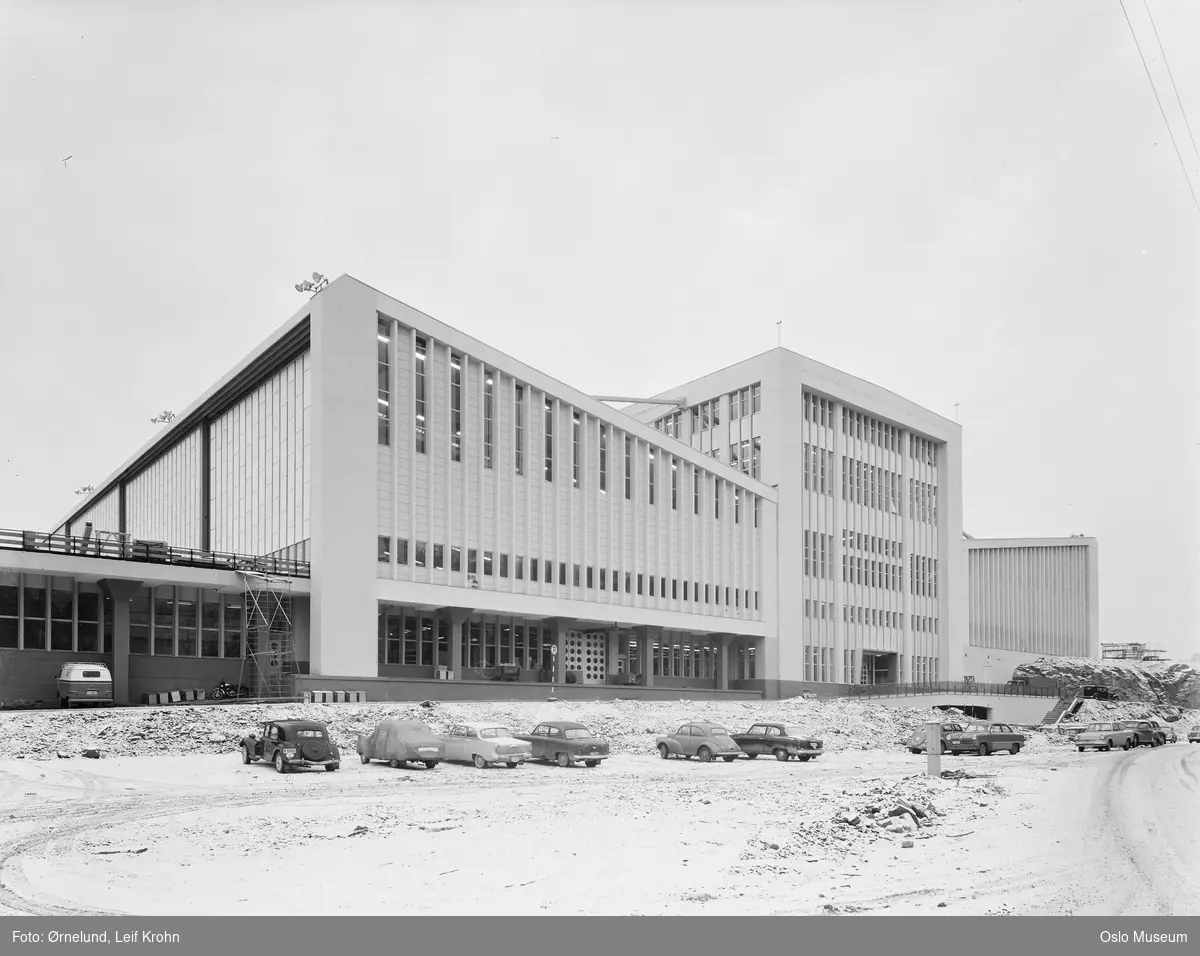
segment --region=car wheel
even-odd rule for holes
[[[398,769],[401,764],[400,760],[396,758],[391,758],[388,762],[389,767],[393,769]]]
[[[288,768],[284,760],[282,753],[277,751],[274,757],[274,765],[277,772],[282,774],[287,772]]]
[[[249,750],[244,744],[241,749],[242,759],[243,764],[248,765],[251,763],[251,758],[249,752]]]
[[[918,754],[922,753],[920,748],[916,748],[910,747],[909,749],[912,754]]]
[[[1079,752],[1085,752],[1086,748],[1083,746],[1079,746],[1078,749]]]
[[[487,767],[487,762],[482,756],[478,755],[473,755],[473,762],[476,768],[483,769]]]
[[[978,746],[978,756],[985,757],[989,755],[989,746],[985,743],[980,743]]]
[[[1112,747],[1111,741],[1104,745],[1100,749],[1106,752],[1111,751]]]
[[[1017,755],[1020,751],[1022,745],[1014,744],[1009,752],[1013,755]]]
[[[787,751],[782,748],[778,748],[773,751],[775,758],[779,761],[787,761],[789,758]]]
[[[797,755],[797,759],[802,762],[806,762],[811,759],[812,759],[812,755]]]
[[[423,762],[427,769],[433,769],[437,766],[439,761],[435,760],[427,760]]]
[[[948,751],[948,744],[944,741],[940,741],[940,750],[941,754],[946,754]]]
[[[665,760],[670,756],[670,751],[668,746],[664,743],[658,745],[658,750],[661,758]]]
[[[702,762],[710,762],[713,756],[712,751],[706,747],[702,747],[698,750],[697,757]]]
[[[1127,752],[1130,748],[1130,743],[1127,738],[1122,745],[1122,749]]]
[[[600,765],[600,760],[585,760],[585,766],[589,768],[594,768]]]
[[[571,762],[569,755],[561,752],[556,755],[556,761],[559,767],[565,768],[570,766]]]
[[[723,760],[728,763],[728,762],[732,762],[736,759],[736,755],[731,754],[727,755],[723,755]]]
[[[326,772],[333,772],[339,770],[340,764],[338,763],[333,763],[331,764],[327,764],[325,768]]]
[[[370,757],[365,754],[360,754],[360,759],[361,763],[365,765],[370,763]]]
[[[519,765],[520,761],[510,761],[505,763],[508,769],[516,769]]]

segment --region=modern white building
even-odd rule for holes
[[[984,683],[1009,681],[1016,666],[1043,657],[1100,657],[1098,547],[1096,539],[1079,536],[1067,538],[1017,539],[967,539],[970,616],[967,642],[961,649],[964,673]]]
[[[787,695],[802,683],[878,683],[947,681],[961,677],[962,657],[950,649],[965,644],[967,619],[962,517],[961,426],[882,388],[785,349],[778,348],[652,397],[686,397],[689,407],[675,411],[645,404],[629,410],[678,442],[761,481],[777,492],[779,529],[776,553],[767,557],[777,581],[766,644],[767,674],[782,682],[776,691]]]
[[[120,696],[246,677],[246,661],[294,660],[297,688],[365,690],[371,700],[489,695],[544,696],[546,681],[568,696],[787,696],[803,690],[836,693],[846,684],[958,680],[970,666],[967,549],[963,534],[960,426],[886,390],[780,347],[654,397],[662,402],[615,409],[346,275],[321,290],[268,339],[108,477],[47,536],[0,537],[0,699],[41,695],[67,655],[111,661]],[[1006,651],[1013,639],[1003,624],[980,637]]]

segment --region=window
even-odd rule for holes
[[[549,584],[553,584],[553,571],[552,562],[547,558],[544,562],[544,583]]]
[[[588,566],[586,569],[586,587],[591,590],[594,586],[594,581],[593,574],[594,570],[593,566]]]
[[[733,392],[728,395],[728,419],[730,423],[734,422],[739,416],[739,409],[738,392]]]
[[[754,502],[754,527],[759,528],[760,502],[760,498],[755,495]]]
[[[493,576],[493,552],[485,550],[483,556],[483,574],[486,576]]]
[[[606,568],[600,568],[598,576],[599,578],[599,586],[600,590],[607,590],[607,585],[608,581]]]
[[[548,397],[545,400],[545,448],[544,461],[545,481],[553,482],[553,453],[554,431],[554,400]]]
[[[519,555],[514,557],[514,575],[516,580],[524,580],[524,557]]]
[[[740,512],[741,490],[735,487],[734,492],[734,500],[735,508],[734,515],[736,524],[740,523]]]
[[[477,549],[468,549],[467,566],[467,572],[472,575],[477,573]]]
[[[573,414],[573,486],[577,488],[580,487],[580,452],[581,422],[580,413],[576,411]]]
[[[515,388],[514,410],[515,432],[515,474],[524,474],[524,387],[516,383]]]
[[[457,546],[451,546],[451,572],[461,572],[461,548]]]
[[[462,361],[459,355],[451,353],[450,361],[451,367],[451,460],[456,462],[461,461],[462,421]]]
[[[377,380],[378,397],[377,401],[378,429],[378,444],[388,445],[390,441],[390,353],[391,342],[390,333],[391,323],[379,317],[377,329]]]
[[[200,656],[207,658],[218,658],[220,654],[220,593],[214,590],[203,590],[199,592],[201,597],[200,622]],[[94,646],[84,647],[83,618],[84,611],[83,600],[86,595],[80,592],[80,630],[79,634],[80,650],[95,650]]]
[[[499,555],[499,576],[502,578],[507,578],[509,574],[509,556],[506,552]]]
[[[70,578],[51,578],[50,605],[51,628],[50,637],[50,650],[55,651],[73,651],[74,587],[74,581]],[[191,656],[195,656],[195,635],[193,623]]]
[[[753,384],[750,389],[751,395],[751,410],[753,414],[761,413],[761,388],[760,384]]]
[[[426,453],[426,341],[423,337],[417,337],[415,341],[415,387],[415,435],[416,453]]]
[[[752,440],[751,449],[751,465],[749,474],[756,480],[760,478],[760,460],[761,444],[760,439],[756,438]]]
[[[632,479],[632,440],[630,436],[626,435],[624,440],[625,456],[625,499],[631,499]]]
[[[691,435],[694,436],[700,429],[700,411],[698,405],[693,405],[690,410],[691,412]]]
[[[694,514],[699,516],[700,494],[700,471],[697,467],[693,466],[693,482]]]
[[[721,517],[721,497],[720,492],[722,483],[719,478],[714,477],[714,516],[718,521]]]
[[[671,506],[673,510],[677,510],[678,488],[678,459],[672,456],[671,473]]]
[[[442,544],[435,544],[433,546],[433,565],[434,569],[443,569],[444,565],[443,561],[444,555],[444,548]]]
[[[484,468],[493,468],[494,440],[493,436],[494,420],[494,371],[484,368]]]
[[[602,494],[606,494],[607,476],[607,446],[608,426],[601,423],[599,435],[599,489]]]
[[[380,563],[391,564],[391,539],[387,536],[379,536],[377,540],[377,561]]]
[[[416,541],[415,546],[414,567],[426,567],[426,560],[427,542],[423,541]]]
[[[0,571],[0,648],[17,648],[19,644],[20,600],[20,577],[18,573]]]
[[[178,640],[177,655],[181,657],[198,657],[198,589],[179,587],[177,591]]]
[[[655,504],[655,450],[651,447],[648,451],[648,502],[651,506]]]
[[[639,595],[643,595],[643,574],[638,572],[636,581],[637,587],[636,593]]]
[[[397,563],[401,565],[408,565],[408,539],[397,539],[396,543]]]
[[[154,587],[154,626],[152,652],[155,656],[174,656],[174,588],[170,586]],[[27,608],[29,603],[27,598],[26,604]]]
[[[223,606],[223,623],[224,627],[223,648],[223,657],[228,658],[242,658],[242,640],[243,608],[239,597],[225,596]],[[133,636],[134,608],[139,603],[136,597],[131,604],[131,653],[134,645]]]
[[[559,567],[559,582],[560,586],[566,586],[567,582],[567,577],[566,570],[567,566],[565,562],[560,562]]]
[[[578,564],[574,564],[572,574],[572,585],[575,587],[579,587],[581,582],[581,566]]]

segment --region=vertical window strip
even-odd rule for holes
[[[461,461],[462,425],[462,357],[452,352],[450,356],[451,374],[451,411],[450,420],[451,460],[457,462]]]
[[[427,350],[426,339],[422,337],[416,337],[415,344],[416,379],[415,400],[415,435],[416,453],[426,453],[426,364]]]
[[[390,445],[390,372],[391,322],[379,317],[377,329],[377,386],[378,444]]]
[[[651,506],[655,504],[655,448],[648,448],[648,502]]]
[[[579,411],[574,411],[572,424],[573,428],[573,486],[577,488],[580,487],[580,453],[581,431],[581,420]]]
[[[545,446],[544,461],[545,481],[553,482],[553,455],[554,433],[554,400],[549,397],[545,397]]]
[[[607,448],[608,426],[601,422],[599,437],[599,489],[602,494],[606,494],[607,488]]]
[[[485,368],[484,373],[484,468],[493,468],[494,440],[493,434],[494,422],[494,380],[495,374],[492,370]]]
[[[519,475],[524,475],[524,386],[516,382],[514,396],[514,452],[515,472]]]
[[[632,438],[627,434],[624,441],[625,453],[625,497],[627,500],[631,499],[632,481]]]

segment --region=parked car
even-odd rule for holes
[[[1078,692],[1077,696],[1088,699],[1118,701],[1121,699],[1119,693],[1112,688],[1105,685],[1083,685]]]
[[[1123,728],[1134,731],[1136,738],[1135,746],[1145,746],[1156,747],[1166,743],[1165,735],[1148,720],[1125,720],[1120,722]]]
[[[516,734],[515,738],[531,745],[533,759],[555,762],[562,768],[581,762],[589,768],[594,768],[610,755],[610,748],[607,742],[597,737],[583,724],[565,721],[549,721],[537,725],[530,734]]]
[[[910,735],[906,743],[907,748],[914,754],[918,754],[926,750],[926,730],[924,726],[918,726]],[[956,722],[942,722],[940,733],[940,753],[947,753],[947,746],[946,739],[948,735],[963,732],[963,726]]]
[[[662,758],[666,759],[671,756],[688,758],[695,756],[704,763],[719,757],[730,763],[743,752],[724,726],[706,721],[695,721],[681,725],[676,732],[658,736],[656,740],[656,746]]]
[[[1007,724],[996,722],[974,722],[966,725],[961,732],[947,734],[945,741],[948,753],[976,752],[981,756],[986,756],[997,751],[1007,751],[1015,755],[1019,752],[1026,739],[1025,735],[1015,731]]]
[[[91,662],[70,662],[62,664],[57,681],[57,693],[61,707],[69,708],[75,704],[86,703],[98,706],[110,706],[114,705],[113,684],[111,673],[105,664]]]
[[[823,753],[823,741],[805,734],[801,728],[786,723],[757,723],[744,733],[731,735],[732,739],[749,758],[753,759],[762,754],[773,754],[777,760],[786,761],[792,757],[804,762],[817,757]]]
[[[1117,748],[1128,750],[1136,745],[1136,736],[1133,731],[1123,727],[1120,722],[1093,722],[1073,738],[1078,750],[1082,752],[1090,748],[1107,751]]]
[[[1171,724],[1152,718],[1148,720],[1162,735],[1165,743],[1174,743],[1178,742],[1178,736]]]
[[[295,720],[268,721],[262,725],[261,736],[252,734],[242,739],[240,746],[243,763],[248,764],[261,760],[272,762],[279,774],[309,767],[322,767],[327,771],[337,771],[340,766],[340,750],[333,741],[325,724],[313,721]]]
[[[366,764],[374,760],[387,761],[394,769],[413,761],[421,762],[431,770],[446,757],[444,741],[424,723],[392,717],[381,720],[372,735],[358,735],[357,748],[362,763]]]
[[[1189,730],[1187,737],[1189,743],[1200,743],[1200,724],[1192,726]]]
[[[478,723],[465,723],[452,726],[444,739],[445,759],[449,761],[470,762],[481,769],[491,765],[503,763],[510,768],[515,768],[532,757],[532,746],[526,741],[516,739],[508,728],[496,724]]]

